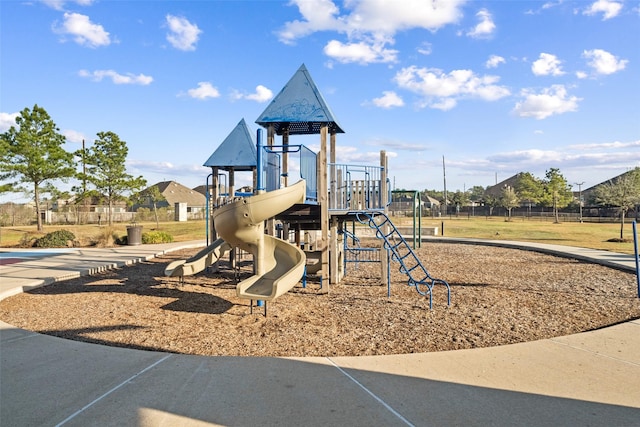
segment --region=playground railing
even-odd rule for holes
[[[297,159],[290,158],[293,167],[297,163],[299,170],[300,178],[305,180],[306,184],[306,196],[307,202],[315,203],[318,199],[317,192],[317,167],[316,154],[304,145],[286,145],[261,146],[266,155],[262,156],[263,162],[263,170],[266,180],[266,190],[271,191],[280,188],[280,178],[286,176],[281,171],[281,154],[298,154]]]
[[[383,167],[377,166],[329,163],[328,167],[329,179],[329,210],[349,210],[353,211],[380,210],[384,209],[382,193],[382,175]],[[265,190],[270,191],[280,188],[280,178],[287,176],[282,171],[282,156],[289,156],[289,170],[298,169],[301,178],[306,180],[306,195],[307,203],[318,203],[318,193],[317,154],[303,145],[286,144],[288,145],[257,146],[261,151],[259,157],[262,163],[261,182],[265,183]],[[387,179],[387,187],[388,191],[387,200],[391,201],[391,193],[389,184]]]
[[[347,210],[358,211],[384,209],[383,203],[381,179],[383,167],[377,166],[339,164],[330,163],[329,166],[329,210]]]

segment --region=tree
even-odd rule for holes
[[[516,194],[515,189],[508,185],[503,188],[500,196],[499,201],[500,206],[506,209],[508,213],[508,221],[512,220],[511,219],[511,212],[514,207],[517,207],[521,204]]]
[[[476,203],[482,202],[484,198],[485,192],[485,188],[477,185],[472,187],[469,191],[469,200]]]
[[[59,189],[51,184],[47,184],[42,190],[50,195],[50,200],[57,208],[57,213],[60,214],[64,213],[66,223],[70,223],[68,213],[74,212],[73,205],[68,204],[69,200],[72,199],[72,194],[68,191]]]
[[[79,179],[84,180],[94,186],[96,191],[104,197],[108,206],[108,223],[111,227],[113,220],[113,206],[116,201],[123,200],[126,193],[134,192],[146,185],[146,181],[140,176],[136,178],[126,173],[125,161],[128,154],[128,149],[125,141],[121,140],[117,134],[109,131],[97,133],[98,139],[94,141],[93,146],[84,151],[80,150],[75,154],[79,157],[84,156],[86,167],[86,173],[79,174]]]
[[[529,216],[531,213],[531,205],[540,202],[541,199],[544,192],[544,187],[541,181],[528,172],[521,172],[518,176],[515,186],[515,191],[521,202],[527,202],[529,209]]]
[[[552,206],[556,223],[560,223],[558,213],[559,209],[568,206],[574,197],[570,186],[567,181],[557,168],[552,168],[547,170],[543,182],[543,192],[541,196],[541,202],[548,206]]]
[[[12,190],[12,186],[8,184],[0,184],[0,196],[4,193],[9,192]],[[2,242],[1,237],[1,229],[4,222],[5,222],[3,217],[7,215],[4,212],[0,211],[0,243]]]
[[[450,193],[449,200],[452,205],[455,206],[456,211],[456,215],[458,215],[461,206],[466,206],[469,202],[469,195],[467,192],[463,192],[458,190],[454,193]]]
[[[640,203],[640,166],[616,178],[596,187],[595,190],[596,201],[602,204],[617,207],[620,218],[620,239],[623,239],[624,224],[626,213]]]
[[[47,112],[36,104],[32,110],[25,108],[16,119],[16,123],[19,129],[14,126],[0,136],[0,179],[14,179],[14,190],[18,190],[19,184],[29,184],[33,187],[27,190],[33,195],[36,209],[37,223],[37,230],[42,232],[42,220],[40,214],[40,190],[42,185],[51,180],[59,179],[64,181],[73,176],[75,172],[72,154],[64,150],[63,145],[66,141]]]
[[[141,203],[146,204],[152,204],[156,223],[156,228],[159,228],[159,220],[158,216],[157,205],[159,202],[166,201],[166,198],[162,194],[156,184],[140,192],[135,196],[135,200]]]

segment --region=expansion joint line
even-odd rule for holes
[[[366,387],[334,362],[329,356],[325,358],[339,371],[348,378],[380,404],[405,424],[408,426],[414,427],[414,424],[413,424],[383,400]]]
[[[132,381],[136,378],[141,375],[163,362],[172,356],[172,354],[169,354],[150,365],[145,368],[124,381],[111,389],[97,398],[80,409],[56,425],[56,427],[59,427],[65,424],[98,402],[117,390],[126,385]]]
[[[556,344],[568,347],[578,351],[589,353],[594,355],[626,364],[634,366],[640,366],[640,364],[635,362],[608,355],[600,352],[585,348],[576,346],[569,343],[563,342],[553,338],[548,340]]]

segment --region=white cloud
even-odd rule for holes
[[[80,77],[89,78],[94,81],[99,82],[108,77],[115,84],[127,84],[148,85],[153,82],[153,77],[142,74],[135,75],[132,73],[121,74],[113,70],[96,70],[92,72],[85,70],[80,70],[78,73]]]
[[[541,93],[535,93],[530,90],[525,89],[521,93],[525,100],[517,103],[513,111],[517,115],[521,117],[532,117],[539,120],[544,119],[553,115],[576,111],[578,108],[578,102],[582,100],[574,96],[568,96],[566,88],[562,85],[554,85],[549,88],[545,88]]]
[[[92,48],[103,46],[108,46],[111,42],[110,36],[109,32],[105,31],[102,25],[92,23],[88,16],[76,13],[67,13],[63,14],[63,22],[59,27],[54,23],[53,31],[59,34],[72,36],[74,41],[80,45]]]
[[[245,99],[252,100],[258,102],[264,102],[268,101],[273,98],[273,92],[266,87],[262,85],[258,85],[256,88],[256,92],[252,94],[247,95]]]
[[[582,56],[589,60],[588,65],[598,74],[602,74],[606,75],[615,73],[615,72],[623,70],[628,62],[628,60],[621,60],[610,53],[601,49],[595,49],[591,50],[585,50]]]
[[[195,174],[200,174],[209,169],[199,164],[182,164],[178,165],[167,161],[153,161],[132,159],[127,161],[127,167],[134,169],[136,173],[140,173],[146,176],[150,174],[156,175],[162,180],[175,179],[177,176],[191,178]]]
[[[546,53],[541,53],[538,60],[534,61],[531,68],[533,73],[538,76],[543,76],[550,75],[557,76],[565,74],[561,66],[561,61],[554,55]]]
[[[195,44],[199,41],[199,36],[202,32],[196,24],[192,24],[185,17],[179,17],[168,14],[166,17],[166,22],[170,32],[167,34],[166,38],[174,48],[185,51],[191,51],[195,50]]]
[[[231,95],[232,99],[237,100],[243,99],[255,101],[261,103],[266,102],[273,98],[273,92],[266,87],[262,85],[258,85],[254,93],[248,94],[238,91],[234,91]]]
[[[68,142],[80,143],[87,138],[80,132],[73,130],[66,130],[62,132]]]
[[[418,53],[422,54],[423,55],[430,55],[432,52],[432,47],[431,43],[427,42],[423,42],[417,49]]]
[[[446,73],[439,69],[431,68],[419,68],[414,65],[401,70],[395,75],[394,80],[399,87],[415,93],[423,97],[424,101],[422,105],[445,110],[455,107],[457,100],[465,98],[477,98],[487,101],[494,101],[509,95],[510,91],[506,87],[497,85],[499,77],[490,75],[484,76],[477,76],[470,70],[456,70]]]
[[[374,98],[372,102],[376,106],[382,108],[387,109],[404,106],[404,102],[401,97],[392,91],[383,91],[383,96],[378,98]]]
[[[496,173],[500,172],[502,179],[522,171],[532,172],[536,176],[544,176],[545,171],[552,167],[559,167],[570,183],[585,181],[586,185],[583,189],[615,176],[640,164],[640,151],[634,147],[640,146],[640,141],[636,141],[635,146],[631,143],[611,143],[592,144],[600,148],[585,152],[581,145],[561,146],[551,150],[543,150],[535,148],[527,148],[491,154],[484,158],[480,158],[476,156],[460,159],[448,158],[447,165],[448,169],[460,170],[477,180],[479,176],[486,174],[487,179],[490,175],[492,181]],[[609,148],[612,144],[617,147]]]
[[[551,164],[559,162],[562,158],[562,153],[558,151],[552,150],[528,149],[524,150],[519,150],[510,152],[498,153],[492,156],[488,156],[488,160],[491,161],[501,163],[505,162],[509,163],[513,162],[518,163],[528,163]]]
[[[475,38],[483,38],[490,37],[496,29],[496,26],[489,11],[486,9],[481,9],[476,15],[479,21],[479,23],[471,30],[466,34],[469,36]]]
[[[601,143],[581,144],[575,144],[568,147],[569,149],[578,150],[599,150],[603,149],[607,150],[612,149],[633,148],[638,147],[640,148],[640,140],[635,141],[625,142],[618,141]]]
[[[358,63],[362,64],[373,63],[381,63],[396,62],[398,50],[384,49],[384,43],[376,43],[370,44],[363,41],[355,43],[350,43],[344,44],[336,40],[332,40],[324,47],[324,54],[330,57],[341,63]]]
[[[218,89],[213,86],[210,82],[199,82],[197,88],[188,89],[187,93],[190,97],[203,100],[209,98],[216,98],[220,96]]]
[[[13,113],[8,113],[0,112],[0,132],[4,132],[8,130],[11,126],[16,126],[16,124],[15,119],[19,116],[19,112]]]
[[[598,0],[593,3],[586,9],[583,12],[583,14],[588,15],[594,15],[602,13],[603,17],[603,20],[607,20],[616,17],[620,12],[623,6],[620,2],[608,0]]]
[[[493,154],[487,157],[487,165],[492,168],[507,168],[514,171],[536,169],[542,170],[548,169],[550,165],[558,165],[564,173],[573,170],[570,175],[576,175],[578,170],[585,169],[589,171],[592,185],[593,183],[593,174],[596,169],[608,170],[617,169],[628,169],[640,160],[640,151],[617,151],[610,149],[605,149],[601,151],[585,152],[576,146],[570,146],[552,150],[527,149]]]
[[[556,0],[558,1],[553,1],[544,3],[542,7],[542,9],[549,9],[553,8],[562,4],[564,0]]]
[[[491,55],[487,61],[486,60],[485,67],[488,68],[496,68],[501,64],[507,63],[506,62],[505,58],[502,57],[497,55]]]
[[[396,62],[397,51],[385,47],[394,43],[394,35],[399,31],[417,28],[435,31],[446,25],[456,23],[462,16],[461,9],[466,0],[449,0],[445,2],[437,0],[414,0],[392,1],[368,0],[352,0],[343,2],[344,14],[331,0],[318,0],[313,2],[306,0],[293,0],[288,4],[297,6],[303,19],[287,22],[278,33],[280,41],[287,44],[292,44],[298,39],[319,31],[331,31],[346,35],[347,41],[334,40],[325,46],[324,53],[343,63]]]
[[[64,10],[64,6],[67,1],[61,0],[42,0],[43,3],[47,6],[56,10],[60,11]],[[94,0],[76,0],[75,3],[82,6],[88,6],[92,4]]]
[[[278,34],[281,41],[289,44],[297,39],[318,31],[335,31],[351,35],[362,34],[381,34],[392,35],[399,31],[415,28],[420,28],[435,31],[446,25],[458,22],[462,15],[461,8],[466,0],[449,0],[445,2],[437,0],[413,0],[393,1],[368,0],[348,1],[344,3],[344,8],[350,10],[341,16],[339,8],[330,0],[320,0],[311,2],[307,0],[293,0],[289,3],[298,7],[303,19],[287,22]]]
[[[349,146],[343,145],[339,145],[336,149],[336,159],[338,163],[361,164],[379,164],[380,158],[380,151],[365,151],[360,147]],[[387,151],[386,154],[389,158],[393,158],[397,157],[397,153],[391,151]]]
[[[392,149],[400,151],[408,151],[412,153],[425,151],[431,148],[427,145],[418,143],[404,142],[406,141],[384,138],[374,138],[370,140],[362,141],[368,146],[381,147],[387,149]],[[391,156],[396,157],[397,155]]]
[[[293,0],[288,4],[297,6],[299,11],[303,18],[303,21],[296,20],[285,23],[284,28],[278,32],[279,40],[286,44],[291,44],[297,39],[308,35],[314,32],[329,30],[334,31],[343,28],[344,24],[335,16],[339,14],[339,8],[330,0],[319,0],[312,2],[301,0]]]
[[[437,109],[443,111],[448,111],[456,107],[457,103],[456,99],[452,98],[443,98],[438,101],[431,103],[430,107],[434,109]]]
[[[51,8],[59,11],[64,10],[64,5],[65,1],[61,0],[43,0],[42,2],[47,6]]]
[[[415,28],[421,28],[431,31],[435,31],[449,24],[456,23],[462,16],[461,8],[465,0],[450,0],[445,2],[438,0],[406,0],[400,1],[360,0],[362,1],[346,2],[355,6],[351,14],[345,17],[350,31],[359,31],[392,35],[399,31]]]

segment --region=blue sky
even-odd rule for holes
[[[546,169],[558,167],[570,184],[584,182],[583,189],[640,165],[640,2],[627,0],[547,1],[378,0],[206,1],[1,1],[0,8],[0,131],[6,131],[23,107],[44,106],[67,139],[67,150],[78,150],[84,137],[89,146],[99,131],[115,131],[129,145],[128,173],[144,176],[150,184],[171,179],[192,187],[203,184],[210,169],[201,166],[243,117],[254,132],[259,127],[254,122],[303,62],[345,132],[337,137],[339,163],[378,164],[380,149],[388,152],[390,173],[396,188],[423,190],[443,188],[442,164],[444,156],[448,191],[491,185],[523,170],[543,178]],[[317,150],[320,137],[295,137],[291,140]],[[250,183],[249,174],[236,176],[238,186]]]

